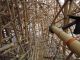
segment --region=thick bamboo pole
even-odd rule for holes
[[[64,11],[64,25],[68,24],[69,23],[69,19],[67,17],[68,12],[68,8],[69,4],[67,3],[64,8],[63,13]],[[65,60],[66,52],[66,46],[64,42],[63,43],[63,60]],[[67,34],[68,30],[67,29],[64,30]],[[66,2],[67,0],[64,1]]]
[[[57,27],[52,24],[50,28],[52,31],[53,32],[64,42],[66,43],[70,50],[80,56],[80,48],[79,50],[80,46],[80,42],[78,41],[74,38],[68,34],[66,33],[61,29]]]

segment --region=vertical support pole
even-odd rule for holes
[[[1,45],[2,37],[2,32],[1,25],[2,27],[1,17],[0,19],[0,43]]]
[[[69,21],[67,17],[68,11],[68,3],[67,3],[64,8],[64,25],[68,24]],[[63,60],[65,60],[66,50],[66,45],[63,41]],[[67,28],[66,30],[63,31],[68,32]],[[66,0],[65,1],[66,3]]]
[[[72,8],[73,4],[72,6],[73,1],[71,0],[69,6],[68,15],[71,15],[72,13]],[[67,56],[66,60],[70,60],[70,58],[73,54],[73,52],[69,52],[71,53]]]

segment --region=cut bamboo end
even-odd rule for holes
[[[66,33],[61,29],[53,25],[51,25],[50,28],[52,31],[53,32],[56,34],[57,34],[57,35],[61,40],[65,42],[65,41],[71,39],[72,38],[74,37],[72,37],[68,34]],[[66,35],[66,36],[65,37],[65,35]]]

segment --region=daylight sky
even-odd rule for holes
[[[59,0],[59,1],[61,4],[62,6],[64,4],[64,0]]]

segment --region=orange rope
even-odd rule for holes
[[[69,40],[65,42],[68,46],[76,40],[75,38],[73,38],[69,39]]]

